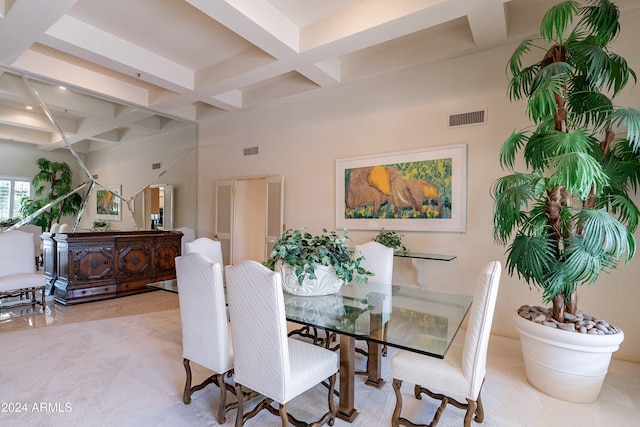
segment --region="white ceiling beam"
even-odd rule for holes
[[[72,82],[74,86],[96,93],[102,94],[134,104],[144,106],[149,105],[149,91],[142,87],[134,85],[122,80],[77,65],[62,59],[52,57],[33,50],[28,50],[15,61],[15,66],[24,70],[59,81]]]
[[[10,64],[41,37],[42,33],[52,25],[72,7],[79,0],[18,0],[9,2],[5,0],[3,7],[5,15],[0,22],[0,59],[0,63]]]
[[[510,0],[474,0],[473,7],[469,12],[467,16],[476,46],[481,47],[489,47],[494,46],[503,42],[507,39],[507,29],[504,3]]]
[[[26,111],[22,109],[12,108],[0,105],[0,123],[9,124],[13,123],[17,126],[38,130],[50,132],[56,131],[46,115],[41,113],[30,111]],[[55,121],[62,131],[66,133],[75,133],[77,130],[77,123],[73,120],[57,117],[55,117]]]
[[[132,74],[131,70],[148,75],[154,76],[163,81],[188,89],[194,89],[194,73],[190,69],[131,43],[92,26],[72,17],[64,15],[44,33],[49,37],[59,41],[69,46],[73,46],[92,55],[96,63],[100,63],[98,57],[105,58],[124,67]]]

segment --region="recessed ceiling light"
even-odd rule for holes
[[[24,107],[28,110],[33,110],[33,107],[29,105],[28,105]]]

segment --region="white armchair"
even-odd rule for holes
[[[45,307],[45,299],[44,290],[46,283],[43,275],[36,272],[34,244],[34,239],[32,233],[15,230],[0,233],[0,300],[10,297],[20,297],[19,302],[11,303],[10,306],[29,305],[33,307],[38,303]],[[41,301],[37,301],[36,292],[40,292]]]
[[[238,427],[254,416],[263,408],[275,415],[279,415],[283,426],[288,426],[290,422],[295,425],[305,425],[287,413],[287,402],[329,377],[328,403],[330,409],[314,425],[320,426],[326,422],[333,426],[336,410],[333,394],[338,366],[338,358],[336,353],[310,343],[288,338],[281,276],[256,261],[247,260],[233,266],[226,266],[225,271],[233,340],[236,391],[238,395],[243,386],[262,394],[265,398],[250,413],[244,414],[244,401],[239,401],[236,423]],[[280,405],[277,410],[271,405],[274,401]]]
[[[220,242],[206,237],[202,237],[186,243],[186,253],[199,253],[214,262],[219,264],[224,268],[224,264],[222,255],[221,244]]]
[[[176,274],[179,290],[179,298],[183,347],[183,363],[186,373],[186,381],[183,396],[184,403],[189,405],[192,393],[205,387],[213,382],[221,389],[217,417],[217,422],[224,425],[226,412],[237,404],[226,405],[227,390],[235,394],[234,388],[226,383],[224,378],[233,368],[233,354],[229,326],[227,319],[222,270],[220,263],[214,263],[197,253],[192,253],[175,258]],[[199,384],[192,387],[191,361],[211,370],[216,373]]]
[[[501,273],[501,263],[494,261],[485,266],[478,278],[472,303],[468,316],[468,324],[463,346],[453,344],[443,360],[404,350],[399,351],[392,359],[393,386],[396,398],[396,404],[392,418],[392,426],[417,426],[410,421],[401,417],[402,397],[400,390],[403,380],[415,384],[414,394],[417,399],[421,399],[421,393],[425,393],[429,396],[442,402],[429,425],[436,425],[447,404],[466,410],[464,426],[469,427],[474,413],[476,422],[481,423],[485,417],[480,395],[486,372],[486,361],[489,338]]]

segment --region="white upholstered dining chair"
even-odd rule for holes
[[[400,390],[403,380],[414,384],[414,396],[420,400],[422,392],[442,402],[429,426],[435,426],[448,403],[465,410],[464,427],[470,427],[473,415],[476,422],[481,423],[485,417],[480,394],[486,372],[486,361],[489,338],[501,273],[501,264],[497,260],[485,265],[478,278],[472,303],[468,316],[468,324],[463,346],[452,344],[444,359],[440,359],[404,350],[400,350],[392,359],[392,372],[396,403],[392,419],[392,426],[417,426],[407,419],[401,417],[402,397]]]
[[[235,394],[235,389],[225,382],[225,376],[233,370],[233,354],[229,326],[227,318],[222,269],[221,264],[213,262],[197,253],[193,253],[176,257],[175,261],[182,330],[183,354],[183,363],[186,373],[186,381],[183,396],[184,404],[190,404],[191,394],[213,382],[220,388],[220,397],[216,418],[219,424],[224,424],[226,411],[235,407],[236,403],[226,404],[227,390]],[[194,362],[212,371],[216,374],[204,380],[201,384],[191,387],[192,375],[190,362]]]
[[[382,317],[383,328],[386,332],[391,309],[391,287],[393,275],[393,263],[394,249],[386,246],[378,242],[372,241],[355,246],[355,257],[363,256],[360,266],[373,274],[373,276],[367,276],[367,282],[373,284],[389,285],[388,290],[389,294],[385,296],[381,303],[377,307],[373,309],[372,313],[380,313]],[[368,357],[368,351],[359,348],[355,351]],[[387,354],[387,350],[386,345],[381,347],[383,356]],[[371,345],[380,345],[371,343]],[[380,290],[379,286],[376,290]]]
[[[199,253],[212,261],[216,263],[220,263],[224,271],[224,265],[221,247],[221,243],[219,241],[211,239],[207,237],[201,237],[185,244],[186,253]]]
[[[236,385],[236,394],[240,394],[242,387],[246,387],[259,393],[266,397],[251,411],[244,414],[244,402],[239,401],[236,423],[238,427],[264,409],[281,417],[282,426],[288,426],[290,421],[296,425],[304,425],[287,412],[287,405],[290,400],[329,378],[328,402],[329,410],[314,425],[321,425],[327,422],[332,426],[335,419],[336,409],[333,396],[338,364],[338,358],[336,353],[312,344],[287,337],[287,328],[281,276],[256,261],[246,260],[232,266],[227,266],[225,270],[234,353],[234,377]],[[279,404],[278,411],[272,406],[273,400]]]
[[[43,275],[36,272],[34,242],[33,234],[17,230],[0,233],[0,300],[15,297],[20,299],[16,302],[12,302],[10,306],[25,305],[30,305],[34,308],[37,303],[45,307],[45,288],[46,282]],[[37,292],[40,292],[41,300],[37,300]]]

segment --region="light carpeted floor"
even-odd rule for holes
[[[190,405],[183,404],[181,399],[184,381],[181,353],[181,335],[178,309],[137,315],[67,324],[51,327],[0,333],[0,426],[199,426],[218,425],[213,416],[220,391],[213,384],[194,394]],[[518,340],[492,336],[489,349],[488,370],[483,395],[486,416],[484,426],[632,426],[640,426],[640,365],[613,360],[599,400],[591,404],[571,404],[545,396],[529,386],[525,379],[522,359]],[[383,359],[384,377],[389,379],[380,390],[366,386],[362,377],[356,377],[356,408],[361,412],[352,426],[389,426],[395,400],[390,379],[389,361],[395,351],[390,348],[389,357]],[[319,386],[290,402],[289,411],[301,419],[310,419],[326,406],[326,388]],[[412,395],[412,385],[403,384],[403,397],[406,406],[403,415],[421,413],[422,422],[429,421],[437,404],[427,398],[417,401]],[[462,426],[462,411],[449,406],[438,426]],[[249,426],[279,426],[280,419],[264,412],[248,422]],[[195,379],[205,378],[207,370],[195,368]],[[233,425],[236,413],[230,412],[225,425]],[[336,420],[335,426],[348,426],[347,422]]]

